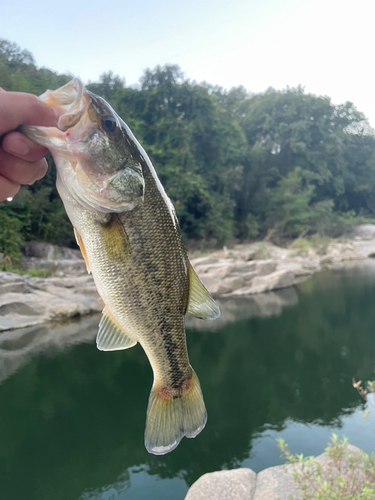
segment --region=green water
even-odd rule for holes
[[[27,329],[0,335],[0,484],[2,500],[107,500],[122,499],[183,500],[189,486],[202,474],[214,470],[244,466],[257,470],[281,463],[274,439],[283,436],[291,445],[292,451],[315,455],[322,452],[332,432],[345,433],[351,442],[369,451],[375,448],[375,437],[359,412],[364,406],[351,384],[352,377],[364,380],[375,378],[375,266],[341,272],[325,271],[291,290],[242,301],[222,303],[225,316],[214,330],[187,330],[190,359],[200,379],[209,416],[207,426],[196,439],[183,439],[176,451],[164,456],[149,456],[142,444],[148,396],[153,379],[148,360],[139,346],[124,352],[103,353],[97,350],[94,343],[98,318],[92,318],[70,325]]]

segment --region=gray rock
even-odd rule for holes
[[[224,284],[226,287],[226,293],[230,292],[239,288],[243,287],[245,283],[244,276],[240,275],[226,277],[224,277]]]
[[[253,497],[256,481],[256,474],[253,470],[243,468],[233,470],[208,473],[199,478],[191,487],[186,495],[185,500],[249,500]]]
[[[195,268],[200,265],[207,265],[217,263],[219,259],[217,257],[209,256],[205,256],[207,257],[202,257],[194,259],[191,260],[191,262],[194,268]]]
[[[244,283],[245,286],[249,286],[251,283],[254,277],[258,275],[257,274],[254,270],[253,272],[248,272],[243,274],[242,276]]]
[[[298,500],[302,498],[302,495],[293,479],[293,471],[296,466],[290,465],[286,465],[284,466],[277,466],[265,469],[257,474],[256,487],[255,493],[251,500],[287,500],[292,496],[294,500]]]
[[[43,258],[29,257],[24,257],[22,261],[22,270],[27,271],[31,269],[38,269],[36,270],[44,269],[48,271],[48,275],[55,275],[59,276],[64,275],[79,276],[87,273],[86,265],[83,259],[66,259],[52,260]]]
[[[230,471],[222,471],[205,474],[194,483],[186,495],[185,500],[201,500],[205,499],[216,500],[230,500],[234,499],[263,500],[299,500],[303,497],[302,492],[294,478],[294,471],[301,471],[301,463],[295,463],[267,468],[257,474],[250,469],[238,469]],[[360,471],[363,464],[363,454],[360,449],[352,445],[347,445],[343,458],[339,464],[340,472],[333,464],[327,452],[325,452],[314,459],[315,462],[321,464],[324,474],[333,474],[333,478],[339,475],[349,479],[354,476],[349,476],[349,456],[356,458],[356,466],[353,461],[351,468],[359,485],[364,486],[367,476]]]
[[[375,225],[371,224],[364,224],[354,227],[352,232],[354,237],[358,237],[362,239],[371,239],[375,238]]]
[[[102,310],[103,304],[97,293],[92,277],[87,275],[82,277],[59,279],[54,278],[48,279],[35,278],[28,276],[21,276],[11,273],[0,273],[0,320],[0,332],[12,329],[28,327],[44,323],[48,321],[87,315]]]
[[[73,249],[65,247],[61,247],[47,243],[41,242],[26,242],[24,249],[24,253],[26,257],[32,257],[41,258],[49,260],[68,259],[76,260],[78,259],[82,259],[81,252],[77,249]]]
[[[229,287],[224,283],[223,279],[215,274],[206,273],[199,276],[202,281],[213,297],[217,297],[223,294],[228,291],[229,291]]]
[[[293,271],[287,270],[280,270],[264,276],[258,276],[254,277],[251,283],[251,286],[238,289],[226,295],[239,296],[257,294],[269,291],[283,288],[291,286],[294,284],[295,277]]]
[[[200,277],[205,276],[205,273],[222,279],[229,275],[237,265],[236,263],[229,260],[222,260],[216,263],[205,265],[200,265],[196,267],[196,271]]]
[[[275,271],[277,266],[276,262],[271,259],[266,259],[268,260],[259,260],[255,262],[255,270],[258,275],[266,275],[274,272]]]

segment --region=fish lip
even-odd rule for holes
[[[82,82],[79,78],[74,78],[63,86],[57,89],[52,91],[48,90],[38,97],[48,104],[54,107],[62,110],[69,111],[72,107],[77,106],[81,99],[84,92],[84,86]]]
[[[48,105],[54,108],[59,116],[58,123],[58,129],[64,132],[78,124],[81,118],[88,107],[90,102],[90,97],[82,82],[79,78],[73,78],[73,79],[61,87],[55,90],[48,90],[38,97]]]

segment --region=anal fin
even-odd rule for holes
[[[74,232],[77,243],[80,249],[82,255],[85,261],[86,267],[88,274],[92,274],[91,273],[89,266],[88,260],[84,244],[81,236],[78,231],[74,228]]]
[[[131,348],[138,343],[130,337],[118,324],[107,309],[105,307],[99,326],[99,330],[96,341],[97,347],[99,350],[106,351],[121,350]]]
[[[189,281],[189,300],[187,310],[185,314],[186,315],[194,316],[201,319],[214,320],[220,316],[220,309],[198,276],[189,261],[188,263]]]

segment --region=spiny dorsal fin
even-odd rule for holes
[[[86,267],[88,274],[91,274],[88,261],[86,252],[81,235],[78,232],[74,227],[74,232],[78,246],[79,246],[81,253],[85,261]]]
[[[134,346],[137,342],[132,339],[117,323],[111,315],[109,311],[105,307],[99,326],[99,330],[96,341],[98,350],[107,351],[126,349]]]
[[[220,312],[219,308],[189,262],[188,261],[189,279],[189,300],[186,315],[194,316],[201,319],[214,320],[220,316]]]

